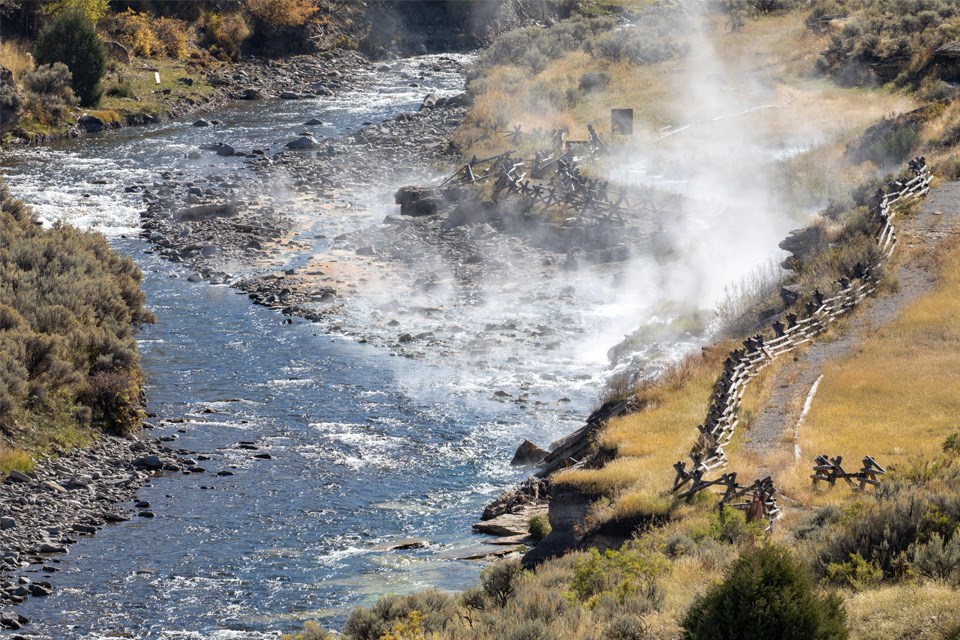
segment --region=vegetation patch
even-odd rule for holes
[[[48,230],[40,227],[25,204],[12,198],[5,185],[0,184],[0,409],[0,432],[2,439],[0,461],[5,471],[30,465],[17,448],[33,451],[84,444],[99,430],[122,434],[138,430],[142,416],[142,378],[133,331],[144,323],[153,321],[153,315],[144,308],[144,297],[140,288],[141,274],[130,258],[121,258],[110,249],[103,235],[58,224]]]

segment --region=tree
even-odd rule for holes
[[[40,33],[34,48],[34,57],[38,65],[61,62],[69,68],[72,74],[72,86],[82,106],[95,106],[99,101],[102,94],[100,82],[106,70],[107,62],[107,54],[103,43],[96,31],[93,22],[81,11],[74,9],[62,14]]]
[[[109,7],[109,0],[58,0],[48,5],[43,9],[44,13],[55,17],[67,13],[74,11],[82,13],[94,23],[98,21],[106,14]]]
[[[844,640],[849,636],[845,627],[846,613],[841,600],[836,594],[821,596],[816,593],[811,577],[786,548],[769,545],[744,551],[727,572],[724,580],[695,601],[682,623],[684,640]]]

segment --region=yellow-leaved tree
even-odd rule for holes
[[[55,17],[67,12],[77,11],[82,13],[93,22],[95,23],[106,15],[108,8],[109,0],[58,0],[49,4],[44,8],[44,12]]]

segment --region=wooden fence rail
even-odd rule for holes
[[[878,476],[885,474],[885,469],[881,466],[870,456],[865,456],[862,460],[862,468],[856,472],[846,472],[842,466],[843,456],[837,456],[829,459],[826,455],[820,455],[815,459],[814,472],[811,477],[815,486],[820,481],[826,481],[832,488],[838,480],[843,480],[853,487],[855,479],[858,483],[861,490],[867,485],[879,486]]]
[[[676,206],[676,197],[664,195],[658,198],[652,189],[629,200],[625,189],[613,191],[608,181],[589,177],[582,172],[575,158],[574,147],[592,156],[603,154],[608,151],[607,145],[592,126],[588,126],[589,139],[584,141],[564,141],[563,131],[537,129],[530,133],[524,132],[518,124],[512,131],[501,132],[517,145],[525,136],[551,142],[551,148],[536,152],[532,159],[515,158],[516,150],[481,159],[475,156],[442,182],[441,187],[456,179],[468,184],[491,181],[494,199],[518,196],[526,208],[536,207],[577,216],[596,215],[622,222],[625,215],[644,215],[659,216]]]
[[[762,508],[762,516],[772,523],[781,515],[776,503],[772,479],[766,478],[744,488],[736,483],[736,474],[727,473],[715,480],[706,479],[707,474],[725,466],[728,462],[723,448],[731,442],[740,418],[741,402],[749,382],[776,358],[800,347],[828,329],[830,324],[849,312],[877,289],[877,281],[874,275],[893,252],[897,243],[896,231],[892,223],[898,204],[927,195],[932,177],[923,157],[908,162],[914,177],[906,182],[893,182],[874,196],[870,212],[876,229],[873,234],[881,254],[880,261],[871,267],[858,266],[837,281],[838,291],[829,297],[817,289],[804,302],[772,325],[773,338],[758,334],[744,341],[743,347],[733,350],[723,363],[723,372],[716,382],[705,421],[698,428],[697,437],[689,453],[690,465],[680,460],[674,466],[676,474],[672,490],[684,498],[691,498],[701,491],[714,486],[727,487],[720,503],[726,503],[753,491],[762,499],[750,505]],[[823,456],[821,476],[812,476],[832,483],[841,478],[851,482],[858,477],[862,486],[879,483],[876,478],[885,472],[871,457],[864,458],[864,469],[854,474],[843,473],[838,456],[835,467]]]

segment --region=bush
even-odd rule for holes
[[[258,25],[267,30],[274,30],[284,27],[301,27],[318,11],[317,5],[309,0],[246,0],[246,9]]]
[[[301,631],[295,634],[285,634],[281,635],[281,640],[332,640],[333,636],[322,628],[316,621],[308,621],[304,623]]]
[[[48,124],[55,124],[64,120],[72,107],[78,103],[71,87],[72,74],[66,65],[58,62],[51,65],[41,65],[34,70],[24,74],[23,79],[27,109],[38,121]]]
[[[72,11],[63,14],[41,32],[34,47],[34,56],[38,65],[52,64],[58,62],[65,64],[72,74],[71,85],[82,106],[94,106],[99,102],[101,95],[100,81],[106,71],[107,59],[105,48],[92,23],[86,15],[78,11]]]
[[[432,633],[442,632],[456,616],[456,600],[448,595],[434,590],[405,596],[392,595],[383,597],[371,609],[359,608],[354,610],[348,618],[343,629],[343,637],[348,640],[380,640],[385,637],[397,637],[401,632]]]
[[[160,49],[169,57],[177,60],[185,58],[189,52],[188,44],[189,32],[185,22],[163,17],[153,23],[153,32]]]
[[[622,603],[634,595],[647,602],[650,609],[661,606],[664,595],[658,583],[658,578],[666,572],[670,563],[662,554],[643,551],[627,545],[621,550],[607,550],[602,554],[593,548],[583,557],[578,559],[574,565],[570,588],[574,595],[589,606],[595,606],[603,604],[604,599],[611,599],[616,603]]]
[[[154,33],[150,16],[144,13],[139,13],[128,7],[127,12],[115,14],[111,21],[109,30],[117,40],[136,55],[150,57],[161,49],[161,44]]]
[[[552,530],[552,528],[547,515],[542,514],[530,518],[528,530],[531,536],[536,540],[541,540],[547,536]]]
[[[843,639],[849,637],[845,627],[846,613],[841,600],[836,594],[820,596],[815,591],[812,579],[787,549],[769,545],[746,550],[727,572],[724,580],[695,601],[682,622],[684,640],[795,640]]]
[[[109,0],[57,0],[44,7],[43,12],[49,15],[56,16],[71,12],[77,12],[81,13],[88,18],[91,22],[95,23],[105,16],[109,7]]]
[[[112,85],[106,92],[106,95],[119,98],[134,98],[135,94],[131,86],[127,82],[123,81]]]
[[[39,425],[64,432],[77,425],[90,423],[105,430],[127,433],[139,427],[141,415],[141,381],[134,331],[139,324],[152,321],[152,315],[143,308],[144,296],[139,287],[141,275],[133,261],[114,254],[101,234],[82,232],[62,224],[46,230],[34,224],[29,209],[10,197],[5,185],[0,184],[0,289],[5,295],[0,310],[0,430],[8,435],[40,434]],[[23,425],[32,425],[25,433]]]
[[[942,446],[944,452],[948,454],[960,454],[960,430],[948,436],[945,440]]]
[[[515,590],[517,582],[523,571],[519,560],[512,560],[498,563],[484,570],[481,574],[481,586],[491,601],[501,608],[506,606],[508,600]]]
[[[827,566],[827,576],[829,580],[837,584],[851,587],[858,591],[878,586],[883,581],[883,570],[874,562],[868,562],[858,553],[850,555],[849,561],[842,563],[832,563]]]
[[[244,17],[240,13],[224,14],[211,13],[203,15],[203,29],[213,52],[222,54],[231,59],[239,58],[242,45],[251,35],[251,30]]]
[[[579,89],[587,93],[591,93],[600,92],[606,89],[610,82],[611,78],[609,73],[601,70],[585,72],[580,78],[578,84]]]
[[[866,562],[882,569],[885,578],[899,579],[905,577],[911,569],[909,557],[917,557],[915,551],[919,546],[931,542],[936,535],[946,542],[951,540],[960,522],[960,470],[941,460],[899,473],[899,477],[888,477],[875,494],[874,501],[863,503],[855,512],[842,517],[820,536],[821,541],[814,543],[813,554],[816,569],[826,575],[831,564],[845,563],[855,554],[859,554]]]
[[[960,584],[960,533],[955,532],[947,544],[938,532],[933,534],[927,544],[919,546],[914,553],[912,566],[916,572],[928,578]]]

